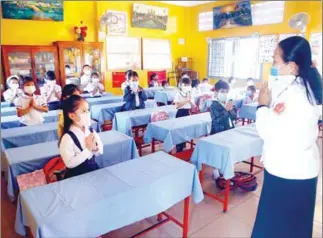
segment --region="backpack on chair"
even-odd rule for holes
[[[56,157],[47,162],[43,169],[46,177],[47,183],[52,183],[64,179],[64,176],[66,171],[66,167],[64,162],[61,157]]]

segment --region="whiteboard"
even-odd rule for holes
[[[274,52],[276,48],[278,39],[278,35],[264,35],[259,37],[259,62],[262,63],[271,63],[273,62],[273,58]]]
[[[107,36],[106,40],[107,60],[107,70],[118,70],[137,69],[141,69],[141,39],[136,37],[116,36]]]
[[[171,53],[170,42],[169,40],[157,39],[146,39],[144,38],[142,43],[143,47],[143,69],[148,70],[172,69],[172,60]]]

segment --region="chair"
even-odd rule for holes
[[[112,125],[113,127],[112,121],[105,121],[103,125],[101,126],[101,130],[104,131],[108,131],[112,130]]]
[[[35,187],[41,186],[47,184],[46,177],[44,172],[42,168],[41,170],[35,170],[35,171],[30,173],[24,174],[17,176],[17,181],[20,192],[21,191]]]
[[[166,120],[170,119],[169,118],[169,116],[168,112],[164,111],[160,111],[158,112],[152,112],[150,119],[151,122],[156,122]],[[134,139],[139,152],[139,155],[142,156],[142,149],[150,146],[150,144],[145,144],[144,140],[143,135],[141,136],[135,136]],[[152,143],[152,149],[154,153],[155,151],[155,145],[156,141],[154,139]]]
[[[194,148],[190,148],[192,149],[185,150],[181,152],[177,152],[171,155],[173,156],[180,159],[185,161],[188,162],[189,162],[191,157],[194,150]]]

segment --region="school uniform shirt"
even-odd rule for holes
[[[56,84],[52,86],[49,84],[45,83],[40,89],[41,94],[44,98],[48,100],[47,103],[55,102],[59,101],[59,100],[54,92],[62,94],[61,93],[62,91],[61,86],[60,86]]]
[[[88,84],[84,89],[84,91],[86,91],[90,93],[92,93],[96,88],[97,86],[100,89],[93,95],[91,96],[101,96],[102,94],[101,95],[100,90],[103,91],[104,91],[104,87],[103,84],[99,83],[97,85],[91,82],[91,83]]]
[[[71,169],[76,167],[78,166],[88,159],[92,159],[93,155],[97,156],[101,154],[103,154],[103,145],[99,136],[95,131],[93,132],[97,145],[98,150],[94,152],[87,149],[85,145],[85,138],[91,133],[89,129],[87,128],[86,128],[84,133],[79,127],[77,127],[73,125],[70,127],[70,131],[73,132],[79,141],[83,151],[80,150],[74,142],[70,135],[66,134],[62,137],[59,148],[60,152],[60,154],[66,166],[66,167]]]
[[[85,89],[84,88],[91,82],[91,77],[86,75],[82,75],[84,76],[81,76],[80,80],[81,88]]]
[[[187,98],[186,96],[183,96],[183,93],[179,91],[180,92],[177,92],[174,98],[174,102],[173,100],[174,103],[179,103],[184,101],[188,99]],[[184,104],[182,107],[178,108],[179,109],[191,109],[192,107],[193,106],[189,103]],[[191,97],[191,101],[194,105],[195,104],[194,99],[195,98]]]
[[[200,83],[202,84],[198,84],[200,85],[198,86],[201,92],[203,93],[210,92],[212,90],[213,86],[207,83]]]
[[[298,78],[294,83],[289,86],[287,90],[283,92],[279,97],[273,97],[272,106],[268,107],[259,107],[256,113],[256,125],[259,135],[264,141],[262,160],[266,169],[270,174],[287,179],[310,179],[318,176],[320,167],[319,151],[316,143],[318,135],[318,128],[317,124],[320,115],[319,106],[311,104],[308,100],[303,82]],[[278,114],[273,110],[278,103],[284,103],[285,107],[284,111]]]
[[[37,95],[29,96],[25,94],[23,94],[17,99],[16,104],[16,108],[23,109],[24,109],[28,108],[32,99],[33,98],[35,102],[38,106],[46,106],[47,104],[46,100],[43,96]],[[33,108],[32,108],[29,113],[25,114],[24,116],[20,117],[20,122],[25,125],[35,125],[42,124],[44,120],[43,116],[43,112],[41,112]]]
[[[6,90],[3,94],[4,99],[6,102],[13,103],[15,104],[18,97],[22,95],[23,95],[23,91],[22,90],[18,88],[17,90],[14,90],[10,88]]]
[[[198,87],[194,87],[193,89],[192,87],[192,90],[191,94],[193,98],[196,98],[202,95],[202,93]]]

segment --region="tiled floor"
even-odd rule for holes
[[[230,203],[228,212],[223,214],[221,205],[217,202],[207,197],[198,205],[191,203],[190,226],[189,236],[198,238],[205,237],[250,237],[257,210],[262,184],[263,174],[257,174],[258,183],[258,187],[256,191],[247,193],[240,190],[235,190],[230,193]],[[5,181],[1,179],[2,192],[1,197],[1,233],[3,238],[16,238],[21,237],[14,232],[14,222],[16,209],[15,205],[9,202],[6,195]],[[153,217],[109,233],[103,236],[103,238],[118,238],[129,237],[150,226],[156,222],[156,217]],[[318,185],[316,206],[314,222],[313,237],[317,238],[322,237],[322,176],[320,175]],[[146,234],[142,237],[181,237],[181,230],[174,223],[168,223],[159,228]],[[203,187],[209,191],[217,191],[217,189],[211,175],[213,170],[209,167],[206,171]],[[183,203],[180,203],[169,209],[169,213],[179,219],[183,218]],[[248,171],[248,166],[244,164],[240,164],[236,166],[236,170],[241,171]],[[320,148],[322,148],[322,141],[319,141]]]

